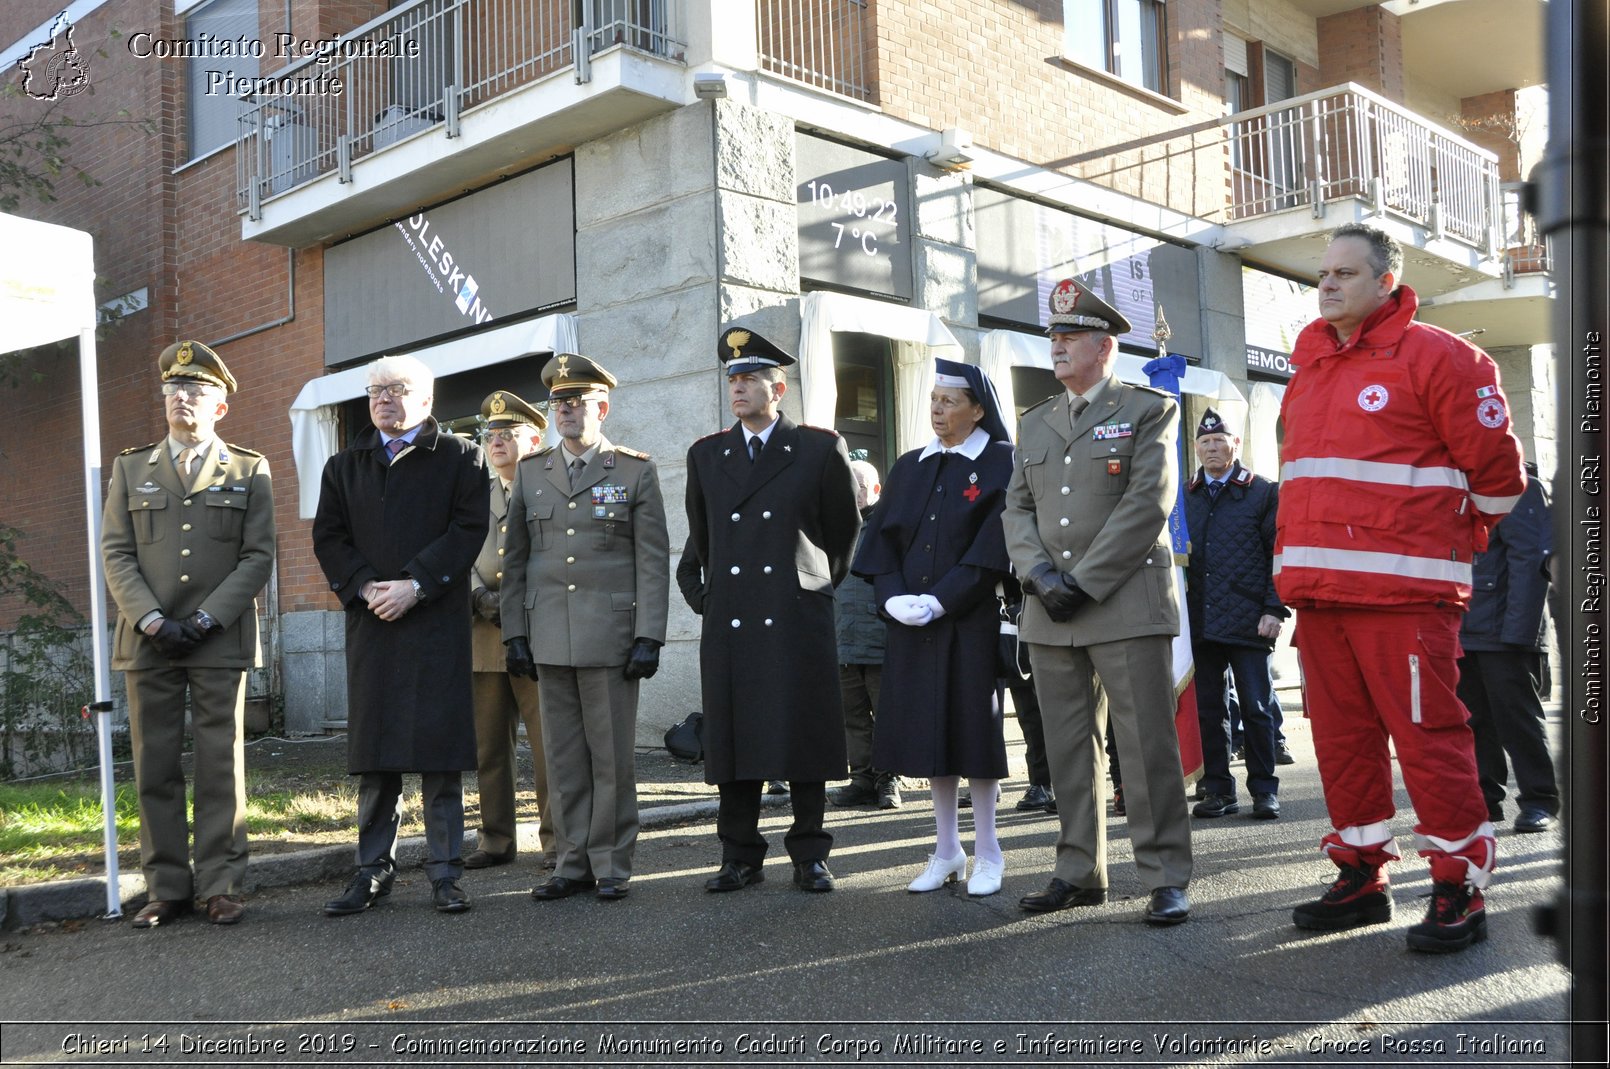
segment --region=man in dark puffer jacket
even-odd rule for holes
[[[1235,456],[1241,441],[1211,407],[1205,412],[1195,435],[1201,467],[1186,488],[1185,505],[1190,544],[1187,592],[1203,758],[1202,799],[1192,810],[1198,817],[1217,817],[1239,812],[1235,781],[1230,772],[1230,724],[1225,698],[1225,669],[1232,671],[1243,717],[1248,791],[1253,795],[1253,817],[1272,820],[1279,816],[1276,733],[1269,709],[1272,686],[1270,656],[1283,621],[1289,614],[1276,595],[1272,578],[1277,486],[1240,465]]]

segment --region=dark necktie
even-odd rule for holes
[[[1210,495],[1210,499],[1216,499],[1223,487],[1223,483],[1218,481],[1210,481],[1208,484],[1208,490]]]
[[[749,437],[749,455],[752,462],[758,461],[759,456],[763,447],[762,439],[758,435]]]
[[[570,462],[570,481],[573,490],[580,483],[585,465],[585,458],[577,457]]]
[[[408,443],[400,438],[392,440],[385,445],[389,455],[392,461],[407,447]]]

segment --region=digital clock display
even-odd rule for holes
[[[798,135],[798,210],[801,278],[874,294],[908,300],[913,296],[909,212],[909,177],[906,163],[802,133]]]

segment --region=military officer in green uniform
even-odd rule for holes
[[[238,384],[219,356],[201,342],[183,341],[165,348],[158,360],[168,434],[162,441],[125,451],[114,460],[103,519],[102,548],[107,584],[118,608],[112,667],[125,672],[140,818],[141,861],[149,900],[132,921],[137,929],[171,923],[202,899],[210,922],[236,924],[246,911],[241,897],[247,865],[243,736],[245,669],[261,662],[254,597],[270,577],[276,549],[270,468],[263,455],[219,439],[214,432]],[[188,691],[194,754],[194,872],[192,868],[182,756]]]
[[[1121,383],[1113,372],[1119,336],[1132,329],[1123,316],[1073,279],[1061,281],[1050,296],[1049,328],[1054,373],[1066,390],[1023,413],[1015,466],[1003,518],[1009,555],[1027,593],[1020,622],[1021,640],[1028,644],[1060,820],[1054,876],[1047,889],[1022,898],[1021,908],[1038,912],[1102,903],[1107,893],[1104,790],[1100,786],[1106,725],[1099,697],[1104,689],[1123,770],[1123,788],[1136,864],[1152,895],[1145,916],[1151,924],[1178,924],[1189,917],[1187,886],[1192,870],[1190,830],[1176,735],[1171,643],[1180,626],[1171,543],[1165,528],[1177,491],[1178,406],[1166,392]]]
[[[601,901],[626,898],[639,824],[634,767],[639,682],[656,674],[666,633],[670,577],[667,527],[656,465],[647,454],[613,444],[601,434],[616,378],[587,357],[561,353],[551,359],[542,376],[563,446],[520,460],[510,498],[501,613],[508,672],[538,680],[558,856],[553,876],[533,889],[535,900],[554,900],[592,889]]]
[[[537,682],[507,673],[501,629],[501,593],[509,518],[509,494],[519,460],[539,449],[549,421],[544,414],[511,391],[496,391],[483,400],[480,413],[485,426],[484,445],[492,470],[490,528],[470,576],[474,618],[472,641],[474,705],[481,825],[476,849],[464,857],[465,869],[478,869],[505,864],[515,859],[518,848],[515,805],[517,727],[523,721],[533,756],[534,786],[539,816],[539,839],[546,867],[552,868],[555,852]]]

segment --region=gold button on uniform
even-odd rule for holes
[[[576,502],[572,501],[568,503],[568,508],[572,510],[576,509],[578,506]]]
[[[508,529],[507,525],[505,524],[500,526],[500,533],[506,533]]]
[[[576,530],[570,527],[567,531],[567,536],[574,536]]]
[[[1071,559],[1072,555],[1070,550],[1064,550],[1061,555],[1063,559]]]
[[[568,591],[573,592],[577,589],[575,584],[570,584],[566,587]]]
[[[187,574],[183,574],[178,578],[182,582],[188,582],[190,578]]]
[[[188,557],[192,552],[189,548],[185,548],[181,550],[181,557]]]
[[[188,523],[182,524],[182,530],[187,532],[192,529],[192,525]]]
[[[1061,488],[1061,494],[1065,496],[1071,493],[1070,487],[1065,486]]]
[[[572,555],[566,558],[566,564],[575,564],[575,559]]]
[[[501,547],[497,551],[497,556],[504,556],[506,552],[505,548]]]

